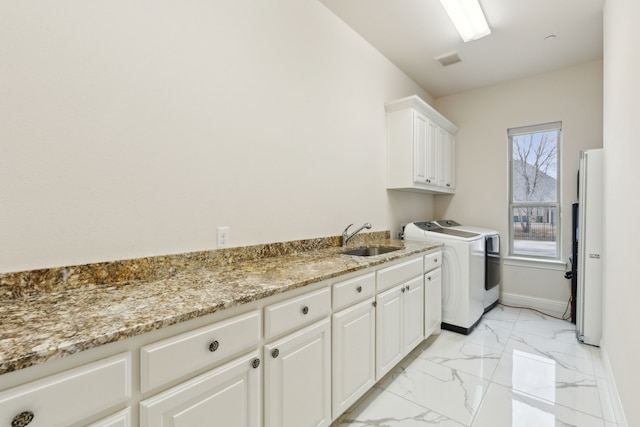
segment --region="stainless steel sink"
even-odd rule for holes
[[[396,251],[403,248],[397,247],[379,247],[374,246],[370,247],[366,247],[341,252],[341,254],[347,255],[358,256],[374,256]]]

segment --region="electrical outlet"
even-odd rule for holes
[[[217,247],[220,248],[228,247],[230,244],[230,227],[226,226],[222,226],[217,228]]]

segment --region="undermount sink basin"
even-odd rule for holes
[[[378,247],[372,246],[374,247],[367,247],[350,250],[342,252],[340,253],[346,255],[361,256],[374,256],[396,251],[403,248],[395,247]]]

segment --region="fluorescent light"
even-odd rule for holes
[[[467,42],[481,38],[490,34],[491,32],[478,0],[440,0],[444,8],[449,16],[464,42]]]

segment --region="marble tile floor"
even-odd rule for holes
[[[416,349],[340,419],[335,423],[335,427],[413,427],[428,426],[451,427],[550,427],[554,426],[603,427],[617,427],[598,348],[578,343],[575,337],[575,326],[569,322],[555,319],[530,310],[509,308],[499,305],[484,316],[477,328],[468,336],[446,331],[427,340]]]

